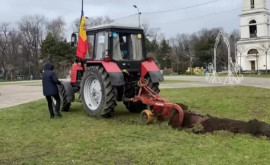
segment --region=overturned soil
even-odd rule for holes
[[[220,118],[209,115],[201,115],[193,111],[189,110],[188,111],[188,107],[182,104],[179,104],[182,108],[184,111],[184,119],[182,124],[182,128],[192,128],[193,132],[198,133],[202,133],[218,131],[222,130],[229,131],[234,133],[238,133],[249,134],[255,136],[265,136],[269,138],[270,138],[270,124],[260,121],[256,119],[250,120],[246,122],[246,121],[235,120],[226,118]]]

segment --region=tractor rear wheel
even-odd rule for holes
[[[147,106],[140,101],[138,102],[126,101],[128,102],[123,102],[127,109],[132,113],[139,113],[143,110],[147,108]]]
[[[150,77],[148,76],[146,79],[148,82],[147,86],[151,88],[155,93],[159,94],[159,92],[160,94],[159,83],[153,83]]]
[[[147,105],[146,105],[139,101],[140,102],[135,102],[130,101],[126,102],[123,102],[128,110],[133,113],[139,113],[143,110],[147,108]],[[160,90],[159,89],[159,83],[153,83],[150,77],[148,77],[150,76],[146,77],[146,79],[148,82],[147,86],[151,88],[149,89],[152,89],[155,93],[159,94]]]
[[[101,116],[106,117],[110,116],[113,111],[115,106],[116,106],[116,98],[117,94],[116,92],[116,88],[112,86],[108,74],[104,68],[99,66],[92,66],[88,68],[87,68],[82,79],[81,86],[81,100],[83,104],[85,111],[91,116]]]

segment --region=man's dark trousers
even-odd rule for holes
[[[56,95],[50,96],[46,96],[47,101],[48,105],[48,108],[50,112],[51,117],[54,117],[55,114],[54,114],[52,102],[52,96],[56,101],[55,111],[56,115],[61,114],[59,113],[60,109],[60,103],[61,103],[59,95],[58,94]]]

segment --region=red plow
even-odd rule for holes
[[[141,78],[138,84],[140,88],[138,95],[131,99],[131,101],[136,102],[140,101],[148,106],[148,108],[142,111],[141,114],[142,119],[147,125],[155,120],[164,121],[169,119],[169,124],[174,128],[194,128],[198,123],[202,126],[192,130],[196,133],[202,133],[218,131],[223,130],[230,131],[234,133],[241,133],[250,134],[254,136],[265,136],[270,138],[270,126],[269,124],[255,119],[247,121],[243,121],[224,118],[220,118],[208,115],[203,116],[193,111],[188,110],[187,106],[183,105],[184,110],[177,104],[172,103],[166,100],[161,97],[150,88],[147,85],[148,83],[146,79]],[[185,115],[185,120],[183,119]]]
[[[139,87],[140,87],[138,95],[131,99],[132,102],[136,102],[141,101],[142,103],[147,105],[147,109],[143,110],[141,113],[142,120],[147,124],[151,123],[155,120],[164,121],[168,120],[170,125],[174,128],[180,128],[182,124],[184,117],[184,113],[182,109],[179,105],[172,103],[166,100],[161,97],[150,88],[147,86],[148,82],[146,79],[141,78],[139,82],[138,83]]]

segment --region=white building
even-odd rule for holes
[[[243,0],[243,5],[242,12],[240,16],[240,39],[237,43],[237,60],[238,64],[242,69],[244,71],[257,71],[257,70],[261,71],[270,70],[270,57],[266,56],[266,51],[268,55],[270,55],[270,44],[269,21],[269,11],[267,5],[267,0]]]

